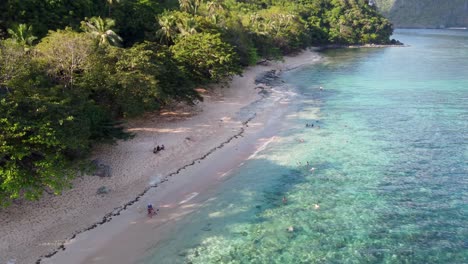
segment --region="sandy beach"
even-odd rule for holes
[[[269,87],[265,84],[255,84],[256,77],[271,70],[278,74],[284,71],[320,61],[320,55],[311,51],[304,51],[294,57],[287,57],[281,62],[271,62],[246,69],[242,76],[235,76],[228,87],[201,88],[204,101],[192,107],[187,106],[168,109],[156,114],[149,113],[140,118],[128,121],[126,128],[136,136],[129,141],[120,141],[115,145],[101,145],[96,147],[91,158],[111,167],[111,177],[85,176],[77,178],[73,183],[73,189],[67,190],[60,196],[47,196],[36,202],[20,201],[5,209],[0,209],[0,263],[57,263],[131,263],[137,261],[139,256],[163,239],[166,233],[174,232],[170,224],[196,210],[209,196],[209,192],[229,176],[232,169],[240,165],[260,148],[274,139],[276,123],[287,113],[291,96],[277,87]],[[151,219],[146,214],[146,205],[149,201],[159,209],[158,215]],[[153,154],[153,147],[165,144],[165,150]],[[97,189],[104,186],[110,191],[101,195],[96,194]],[[265,97],[261,91],[269,91]]]

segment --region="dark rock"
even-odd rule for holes
[[[282,83],[282,81],[279,75],[280,72],[275,70],[270,70],[260,75],[256,78],[255,83],[256,85],[261,84],[272,87],[281,85]]]
[[[109,188],[105,186],[102,186],[98,188],[96,193],[99,195],[103,195],[109,193],[110,191],[110,189]]]
[[[111,170],[110,166],[106,165],[102,163],[98,160],[92,160],[91,163],[95,168],[95,170],[93,174],[94,176],[105,177],[111,177]]]

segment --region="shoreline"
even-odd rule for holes
[[[236,139],[243,136],[246,127],[248,127],[249,122],[255,118],[255,115],[243,122],[243,127],[241,127],[241,131],[233,136],[230,137],[219,145],[214,147],[208,152],[202,156],[193,160],[192,162],[183,166],[172,172],[166,176],[158,183],[152,184],[136,196],[136,198],[115,209],[115,210],[111,212],[106,214],[101,221],[93,224],[89,227],[84,230],[75,233],[66,241],[70,241],[76,238],[77,236],[90,231],[102,225],[111,221],[113,217],[118,216],[126,210],[135,203],[139,202],[151,189],[156,188],[160,185],[168,181],[170,177],[175,176],[179,174],[184,170],[195,165],[198,161],[198,163],[204,160],[214,152],[219,149],[223,148],[227,144]],[[56,250],[46,255],[40,257],[35,263],[42,263],[43,260],[49,259],[61,251],[66,250],[65,244],[60,245]]]
[[[353,45],[346,45],[336,44],[314,47],[314,50],[319,51],[330,49],[352,49],[371,48],[384,48],[399,47],[397,48],[405,47],[409,47],[411,46],[406,44],[403,43],[399,44],[373,44]]]
[[[254,84],[258,76],[269,71],[279,72],[307,64],[313,64],[320,60],[319,56],[311,51],[304,51],[293,57],[286,57],[284,62],[269,62],[267,66],[258,65],[245,70],[242,77],[236,76],[231,82],[229,89],[218,89],[204,94],[205,102],[188,110],[168,111],[156,117],[149,114],[142,118],[129,121],[128,129],[136,134],[135,139],[119,143],[115,146],[98,146],[92,158],[98,158],[113,169],[112,178],[103,178],[92,176],[80,177],[74,181],[75,188],[64,192],[63,196],[47,196],[36,202],[24,202],[0,211],[0,224],[4,227],[0,234],[5,240],[0,245],[0,263],[23,263],[39,263],[54,256],[59,252],[70,252],[64,251],[70,241],[84,235],[88,236],[100,227],[110,225],[132,210],[135,215],[141,215],[141,208],[134,204],[146,199],[147,193],[155,189],[159,190],[175,184],[166,182],[180,177],[170,177],[179,174],[186,174],[199,164],[206,164],[205,159],[211,159],[213,153],[222,151],[233,141],[242,141],[243,133],[259,130],[268,120],[260,120],[256,113],[266,109],[257,109],[256,102],[263,101],[262,92],[265,86]],[[164,142],[167,150],[155,156],[151,151],[155,142]],[[111,193],[104,195],[95,195],[96,189],[99,185],[109,186]],[[254,108],[251,116],[242,116],[243,108]]]

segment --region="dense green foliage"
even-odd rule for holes
[[[398,27],[436,28],[443,27],[468,27],[468,0],[452,0],[448,1],[432,0],[375,0],[378,8]]]
[[[121,118],[135,116],[180,101],[194,103],[201,98],[194,89],[196,85],[223,81],[241,72],[241,67],[254,64],[261,58],[279,58],[284,54],[297,51],[311,45],[330,44],[387,43],[392,32],[391,24],[364,0],[304,0],[296,1],[274,0],[215,0],[211,1],[195,0],[106,0],[7,0],[0,2],[0,205],[20,197],[37,198],[44,191],[58,193],[69,184],[81,164],[81,160],[96,141],[111,140],[127,136],[119,126]]]

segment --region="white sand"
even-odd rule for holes
[[[274,117],[283,114],[289,104],[283,95],[273,93],[261,107],[251,104],[261,98],[254,82],[256,76],[271,69],[281,71],[317,62],[320,58],[315,52],[305,51],[296,56],[285,58],[284,62],[272,63],[268,66],[257,66],[246,69],[241,77],[235,77],[228,88],[218,88],[204,94],[205,101],[194,107],[177,108],[174,112],[166,111],[160,115],[148,114],[137,120],[130,121],[127,126],[130,131],[136,134],[135,138],[112,146],[106,145],[98,146],[93,156],[112,168],[112,178],[102,178],[94,176],[78,178],[73,183],[74,188],[65,192],[60,196],[47,196],[36,202],[23,201],[8,208],[0,210],[0,264],[15,259],[15,263],[33,263],[42,256],[53,252],[61,245],[65,243],[67,249],[50,258],[44,259],[42,263],[129,263],[150,244],[158,243],[155,234],[162,236],[171,230],[167,224],[193,211],[197,206],[197,199],[227,177],[231,169],[240,164],[273,134],[270,130],[274,128]],[[190,166],[157,187],[150,190],[136,203],[110,221],[92,230],[79,234],[76,239],[70,240],[71,236],[102,220],[104,215],[132,200],[150,185],[159,182],[172,172],[202,157],[216,147],[244,130],[243,137],[236,138],[215,151],[205,159]],[[161,209],[159,215],[151,219],[146,216],[145,208],[146,202],[151,202]],[[96,190],[102,186],[110,188],[110,193],[102,196],[96,195]],[[151,150],[158,144],[164,144],[166,149],[154,155]],[[249,111],[239,118],[239,110],[250,105]],[[241,123],[255,116],[246,127]]]

